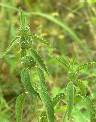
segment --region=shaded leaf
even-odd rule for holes
[[[23,106],[25,99],[25,95],[23,94],[21,94],[17,97],[16,102],[16,107],[15,105],[16,111],[16,122],[22,122],[22,118]]]
[[[29,70],[25,68],[23,70],[22,68],[21,75],[21,80],[25,88],[32,97],[39,95],[38,94],[32,86],[31,84]]]

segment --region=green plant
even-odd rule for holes
[[[27,26],[26,17],[24,13],[22,11],[20,14],[20,24],[19,35],[13,40],[11,45],[8,49],[1,57],[1,58],[5,57],[8,52],[13,48],[13,46],[19,42],[20,46],[20,58],[22,66],[21,73],[21,81],[24,87],[24,89],[23,93],[19,96],[17,97],[16,104],[16,120],[17,122],[21,122],[22,121],[21,116],[22,116],[23,104],[25,100],[25,96],[27,92],[33,98],[31,99],[36,99],[36,97],[40,97],[42,101],[44,104],[48,120],[48,122],[54,122],[55,119],[54,114],[54,107],[53,109],[51,98],[49,97],[45,81],[44,74],[45,73],[49,74],[48,73],[48,71],[44,62],[37,52],[33,49],[32,44],[34,40],[39,39],[40,41],[45,43],[41,37],[34,35],[31,34],[30,31],[29,27]],[[39,87],[37,92],[33,86],[32,86],[30,78],[30,71],[33,69],[38,69],[38,75],[40,79],[39,82]]]
[[[91,122],[95,122],[96,118],[94,114],[93,116],[94,111],[95,111],[93,107],[94,106],[93,103],[92,98],[89,97],[91,96],[87,96],[88,86],[86,85],[85,87],[83,80],[78,79],[79,75],[85,72],[87,71],[85,70],[87,70],[95,66],[96,66],[96,62],[94,61],[83,64],[80,64],[75,61],[77,60],[73,58],[73,59],[68,58],[68,57],[63,56],[61,57],[57,57],[57,60],[61,63],[68,75],[68,83],[66,89],[67,87],[66,91],[67,105],[66,115],[68,115],[68,118],[71,119],[72,115],[71,116],[73,109],[73,107],[74,109],[77,103],[78,102],[83,101],[87,101],[86,104],[88,104],[87,109],[87,111],[89,111],[90,120]],[[91,92],[90,94],[92,95]],[[91,102],[90,100],[91,98]],[[64,119],[65,121],[65,118]]]
[[[21,55],[21,60],[23,57],[23,67],[21,73],[21,80],[24,85],[24,86],[27,91],[32,97],[32,98],[36,99],[33,97],[41,95],[40,96],[40,97],[43,103],[44,103],[45,109],[47,113],[48,119],[49,122],[54,122],[54,108],[53,108],[51,100],[47,92],[44,76],[44,72],[47,72],[48,73],[47,69],[42,59],[34,49],[32,49],[32,37],[30,33],[28,28],[26,26],[26,21],[25,16],[23,12],[21,12],[21,22],[20,35],[20,39]],[[29,73],[31,68],[32,68],[36,67],[37,65],[37,68],[41,67],[40,68],[42,69],[38,69],[39,77],[40,77],[40,80],[38,92],[37,93],[31,84],[30,79],[30,75]],[[19,106],[15,107],[17,108],[16,111],[19,111]],[[18,104],[18,99],[17,101],[17,106]],[[15,117],[18,118],[18,117],[19,116]],[[18,122],[18,119],[17,120]]]
[[[96,119],[94,113],[95,113],[94,106],[93,102],[89,96],[87,96],[88,86],[89,85],[85,86],[84,82],[78,78],[79,74],[82,74],[86,69],[90,68],[95,65],[96,65],[96,61],[83,64],[78,64],[75,59],[68,58],[64,56],[64,57],[61,56],[56,59],[61,63],[61,64],[68,76],[68,80],[63,92],[58,94],[52,99],[49,95],[49,94],[46,83],[46,78],[50,74],[44,62],[39,53],[34,47],[34,41],[39,40],[40,42],[38,43],[43,43],[48,45],[47,41],[42,38],[42,37],[32,34],[31,33],[26,20],[25,13],[23,12],[21,12],[20,17],[20,28],[18,34],[18,36],[13,40],[11,45],[8,49],[0,58],[1,58],[5,57],[8,52],[13,48],[13,46],[19,43],[20,54],[21,70],[21,81],[23,85],[23,89],[21,95],[18,96],[16,102],[16,120],[17,122],[21,122],[22,120],[22,114],[24,105],[23,105],[26,99],[27,95],[30,95],[32,99],[36,99],[38,97],[42,102],[44,106],[44,107],[40,114],[39,121],[42,122],[47,122],[45,121],[51,122],[55,122],[56,120],[55,112],[57,111],[57,107],[60,101],[64,101],[66,103],[62,106],[64,106],[64,110],[59,111],[64,113],[63,121],[65,121],[65,119],[68,119],[70,121],[72,120],[74,108],[76,108],[77,102],[77,100],[79,104],[82,100],[88,101],[85,103],[91,104],[90,110],[89,108],[87,108],[87,112],[89,109],[90,113],[90,120],[93,122],[95,122]],[[77,36],[68,28],[61,23],[57,21],[49,16],[46,16],[42,14],[36,14],[42,16],[52,21],[62,27],[67,31],[70,32],[70,35],[79,42],[79,40]],[[37,81],[37,86],[36,88],[34,84],[31,80],[31,71],[32,71],[35,70]]]

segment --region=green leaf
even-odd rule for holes
[[[67,91],[67,110],[68,118],[70,119],[72,111],[74,104],[74,87],[73,82],[70,81],[67,86],[66,93]]]
[[[54,122],[55,117],[54,116],[54,110],[52,102],[48,94],[48,91],[46,86],[45,79],[43,72],[40,68],[38,68],[38,72],[39,78],[40,79],[39,82],[39,93],[42,101],[45,107],[47,114],[48,122]]]
[[[26,28],[26,18],[25,14],[21,9],[20,12],[20,22],[21,28]]]
[[[32,97],[33,99],[34,96],[38,96],[38,94],[34,89],[31,84],[30,79],[30,77],[29,70],[25,68],[23,68],[21,72],[21,80],[25,88]]]
[[[22,58],[21,61],[24,66],[25,67],[29,69],[35,66],[36,62],[34,60],[32,56],[26,56]]]
[[[77,81],[77,88],[81,89],[80,90],[80,92],[81,96],[85,96],[87,92],[87,86],[84,86],[86,85],[82,82],[84,81],[78,80]]]
[[[17,97],[16,102],[16,107],[15,105],[16,113],[16,122],[22,122],[22,119],[23,107],[25,99],[25,94],[21,94]]]
[[[32,39],[38,41],[47,45],[49,45],[49,42],[47,40],[43,39],[43,37],[39,35],[33,34],[32,37]]]
[[[47,120],[47,116],[45,111],[43,111],[40,116],[40,122],[49,122]]]
[[[32,56],[33,56],[35,60],[38,64],[42,70],[44,70],[48,75],[48,71],[46,65],[45,65],[43,60],[42,59],[35,50],[31,49]]]
[[[6,50],[6,51],[1,54],[0,55],[0,59],[4,58],[4,56],[6,56],[12,49],[17,43],[17,39],[20,37],[16,37],[13,41],[12,39],[12,42],[8,47]]]
[[[89,96],[86,97],[87,110],[89,111],[90,117],[90,122],[96,122],[96,106]]]
[[[53,100],[53,106],[54,106],[60,101],[65,98],[63,97],[65,96],[64,93],[60,93],[54,97]]]
[[[32,44],[32,41],[30,36],[31,34],[29,27],[27,24],[27,19],[29,18],[26,18],[25,14],[21,9],[20,16],[20,33],[19,31],[20,35],[20,44],[22,51],[23,52],[24,51],[24,53],[21,54],[24,54],[25,53],[25,56],[26,54],[25,52],[26,52],[27,49],[31,48]]]
[[[92,61],[90,62],[89,62],[79,65],[77,71],[80,72],[82,70],[88,69],[87,70],[94,67],[95,65],[96,67],[96,61]]]
[[[65,97],[64,93],[60,93],[54,97],[52,103],[53,103],[53,107],[55,107],[57,103],[61,101],[63,98],[64,100],[64,95]],[[45,111],[43,111],[40,116],[40,122],[49,122],[47,120],[47,116]]]
[[[69,59],[68,58],[64,56],[61,56],[56,59],[63,65],[65,71],[68,71],[69,69]]]

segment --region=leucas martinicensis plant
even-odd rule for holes
[[[80,74],[84,73],[84,70],[86,73],[86,69],[87,70],[95,66],[96,66],[96,62],[94,61],[83,64],[81,64],[77,63],[76,59],[75,58],[71,59],[67,57],[63,56],[59,57],[56,59],[61,63],[64,68],[64,69],[67,74],[68,78],[68,82],[66,88],[66,93],[67,111],[66,109],[67,117],[70,119],[72,116],[71,117],[72,111],[76,104],[77,104],[81,101],[86,101],[86,104],[88,104],[87,109],[88,113],[89,111],[90,120],[87,121],[94,122],[96,121],[96,117],[95,113],[96,111],[94,103],[92,101],[92,96],[90,96],[93,94],[89,93],[91,95],[88,95],[88,93],[87,93],[89,89],[88,85],[86,85],[82,82],[84,81],[80,79],[79,76]],[[64,117],[63,120],[65,119]]]
[[[21,19],[20,30],[20,39],[19,39],[21,51],[21,61],[23,65],[21,72],[21,80],[23,85],[25,89],[30,95],[34,100],[38,95],[42,101],[45,107],[46,112],[47,116],[49,122],[54,122],[55,119],[54,114],[54,110],[50,96],[49,97],[45,81],[44,73],[47,73],[48,75],[48,71],[45,64],[44,63],[44,62],[40,56],[38,55],[37,51],[32,48],[32,42],[33,40],[31,39],[40,38],[37,36],[32,36],[29,29],[26,25],[26,19],[24,15],[25,14],[21,12],[20,21]],[[22,107],[21,106],[23,105],[24,99],[24,95],[22,95],[26,93],[21,94],[17,99],[16,102],[16,118],[17,122],[20,122],[21,120]],[[30,72],[31,68],[34,68],[34,66],[37,70],[37,74],[39,77],[38,85],[39,87],[37,92],[31,84],[30,77]],[[43,40],[42,38],[41,40]]]
[[[46,42],[42,37],[36,35],[32,35],[28,26],[27,23],[25,14],[22,11],[20,14],[20,26],[19,30],[18,35],[12,42],[8,49],[4,54],[0,56],[0,58],[2,58],[12,49],[14,45],[19,44],[20,46],[20,54],[21,54],[20,58],[22,67],[21,70],[21,81],[24,87],[24,91],[17,97],[16,104],[16,120],[17,122],[21,122],[22,120],[22,116],[23,106],[25,99],[26,95],[27,97],[27,92],[33,98],[31,99],[36,99],[36,97],[39,97],[43,103],[43,104],[45,107],[45,113],[47,116],[48,122],[54,122],[55,120],[54,114],[54,110],[52,102],[50,96],[49,97],[48,92],[45,81],[45,75],[44,77],[45,72],[47,75],[49,74],[47,68],[42,59],[39,55],[37,51],[33,49],[32,45],[33,43],[33,41],[39,40],[41,42],[45,44],[47,44],[47,40]],[[32,86],[31,82],[30,73],[32,69],[32,68],[37,70],[38,79],[38,85],[39,87],[37,92],[33,86]],[[40,121],[43,121],[43,117],[42,118],[41,116]]]
[[[25,14],[22,11],[20,14],[20,24],[19,33],[18,35],[11,44],[11,45],[8,49],[0,58],[2,58],[12,49],[14,45],[19,44],[20,46],[20,59],[22,67],[21,68],[21,81],[24,88],[21,94],[17,97],[16,102],[16,122],[23,122],[22,118],[23,110],[23,109],[27,95],[30,95],[31,98],[35,100],[38,97],[42,102],[44,106],[44,108],[40,115],[39,120],[39,122],[56,122],[55,109],[58,104],[61,100],[65,102],[64,107],[64,115],[62,121],[64,122],[67,120],[68,120],[72,121],[73,111],[75,107],[81,100],[85,100],[88,101],[88,110],[90,114],[90,120],[91,122],[95,122],[96,120],[95,113],[96,111],[94,107],[94,103],[92,101],[91,97],[87,95],[88,88],[83,82],[83,80],[80,80],[79,75],[86,69],[90,68],[95,65],[96,65],[96,61],[83,64],[78,64],[75,59],[71,59],[66,57],[67,56],[52,57],[54,58],[59,62],[63,65],[62,66],[66,72],[68,77],[68,81],[66,85],[66,88],[64,88],[63,92],[58,94],[53,98],[50,97],[48,91],[46,83],[46,79],[45,75],[47,75],[48,77],[49,73],[48,70],[44,62],[44,59],[42,59],[38,52],[34,47],[33,45],[34,41],[39,40],[40,42],[38,43],[42,43],[47,44],[49,43],[40,36],[35,35],[31,33],[27,23]],[[31,81],[31,71],[35,69],[36,70],[36,74],[38,78],[37,88],[35,87],[34,86]]]

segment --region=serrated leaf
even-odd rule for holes
[[[66,72],[67,70],[68,72],[69,67],[69,63],[67,58],[65,57],[58,57],[57,59],[63,66]]]
[[[96,61],[90,61],[92,62],[88,62],[84,64],[79,65],[77,70],[79,73],[82,69],[83,70],[87,69],[88,71],[88,69],[93,67],[96,66]]]
[[[45,107],[47,115],[48,121],[49,122],[54,122],[54,117],[55,119],[54,114],[54,110],[52,102],[48,94],[48,91],[46,86],[45,79],[43,71],[39,68],[36,70],[38,71],[39,79],[39,93],[42,101]]]
[[[25,99],[25,95],[23,94],[21,94],[17,97],[16,102],[15,108],[16,110],[16,122],[22,122],[22,119],[23,107]]]
[[[80,90],[80,94],[83,96],[85,96],[87,92],[87,86],[85,86],[85,84],[80,80],[77,81],[77,86]]]
[[[32,39],[35,40],[40,41],[40,42],[45,44],[48,45],[49,45],[49,42],[47,40],[43,39],[43,37],[39,35],[34,34],[33,36],[32,34]]]
[[[48,74],[49,74],[46,66],[44,63],[44,61],[42,59],[35,50],[31,49],[32,56],[33,56],[35,60],[38,64],[42,70],[43,70]]]
[[[70,119],[72,111],[74,104],[74,87],[73,82],[70,81],[67,86],[66,93],[67,91],[67,110],[68,118]]]
[[[95,105],[92,100],[91,100],[89,96],[87,96],[86,99],[87,109],[90,115],[90,122],[96,122],[96,109]]]
[[[11,50],[17,43],[17,41],[18,37],[17,37],[13,40],[12,41],[12,42],[8,47],[6,50],[6,51],[1,54],[0,55],[0,59],[1,59],[8,54]]]
[[[54,97],[53,100],[53,106],[54,106],[60,101],[65,98],[63,97],[65,96],[64,93],[60,93]]]
[[[23,68],[25,69],[22,69],[21,74],[21,80],[23,84],[23,85],[28,92],[32,97],[39,95],[38,94],[32,86],[31,84],[29,70],[27,68]]]

